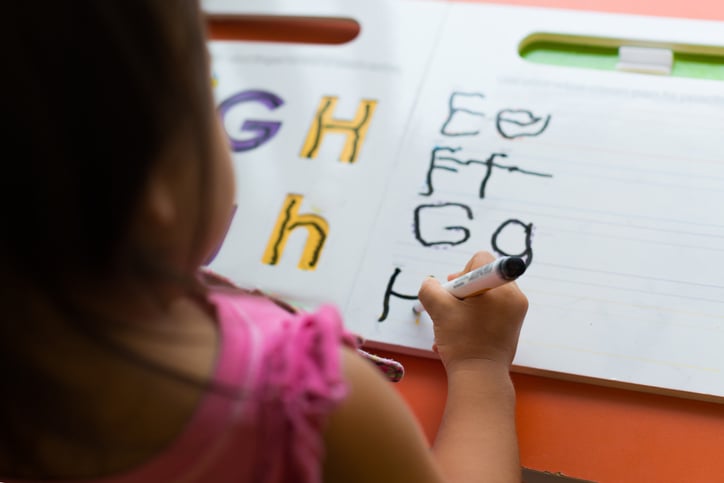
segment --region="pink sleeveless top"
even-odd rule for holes
[[[215,288],[208,297],[216,311],[220,334],[220,349],[212,380],[222,386],[233,388],[234,395],[220,394],[210,390],[205,394],[188,424],[166,450],[139,467],[110,477],[82,480],[74,483],[213,483],[239,482],[271,483],[320,482],[324,450],[322,432],[328,415],[345,396],[346,387],[341,374],[340,345],[356,346],[356,339],[344,330],[338,312],[332,306],[323,306],[313,313],[293,313],[266,297]],[[8,483],[20,480],[2,480]]]

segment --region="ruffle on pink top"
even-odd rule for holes
[[[220,347],[213,380],[219,386],[233,388],[233,396],[209,388],[186,427],[167,449],[140,466],[125,473],[98,479],[77,480],[73,483],[210,483],[243,482],[268,483],[319,482],[324,451],[323,430],[328,415],[347,394],[339,363],[341,345],[356,346],[356,339],[344,330],[339,313],[332,306],[323,306],[313,313],[292,313],[266,297],[216,288],[208,298],[216,309],[220,335]],[[4,479],[8,483],[21,483],[17,480]]]

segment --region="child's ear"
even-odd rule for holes
[[[165,170],[159,169],[153,171],[147,182],[144,199],[143,213],[145,220],[159,227],[168,227],[174,224],[177,218],[177,209],[172,182],[168,177],[164,175]]]

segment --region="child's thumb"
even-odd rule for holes
[[[450,298],[454,298],[448,291],[444,289],[438,280],[432,277],[427,277],[422,283],[421,287],[418,293],[418,297],[420,302],[428,313],[432,315],[437,313],[441,313],[449,302]]]

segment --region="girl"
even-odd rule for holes
[[[324,306],[314,313],[298,313],[262,295],[235,289],[198,269],[221,242],[231,214],[233,198],[231,159],[213,105],[201,15],[193,0],[77,0],[73,2],[12,2],[4,11],[5,70],[4,109],[14,128],[3,144],[6,153],[23,153],[19,159],[5,159],[0,193],[2,305],[0,331],[0,480],[9,483],[36,481],[135,482],[414,482],[521,481],[514,424],[514,391],[508,374],[528,302],[514,283],[460,302],[431,279],[424,281],[419,296],[435,323],[436,349],[448,373],[448,403],[432,452],[406,406],[373,365],[356,355],[356,339],[345,332],[334,307]],[[476,253],[463,272],[493,260],[489,253]]]

